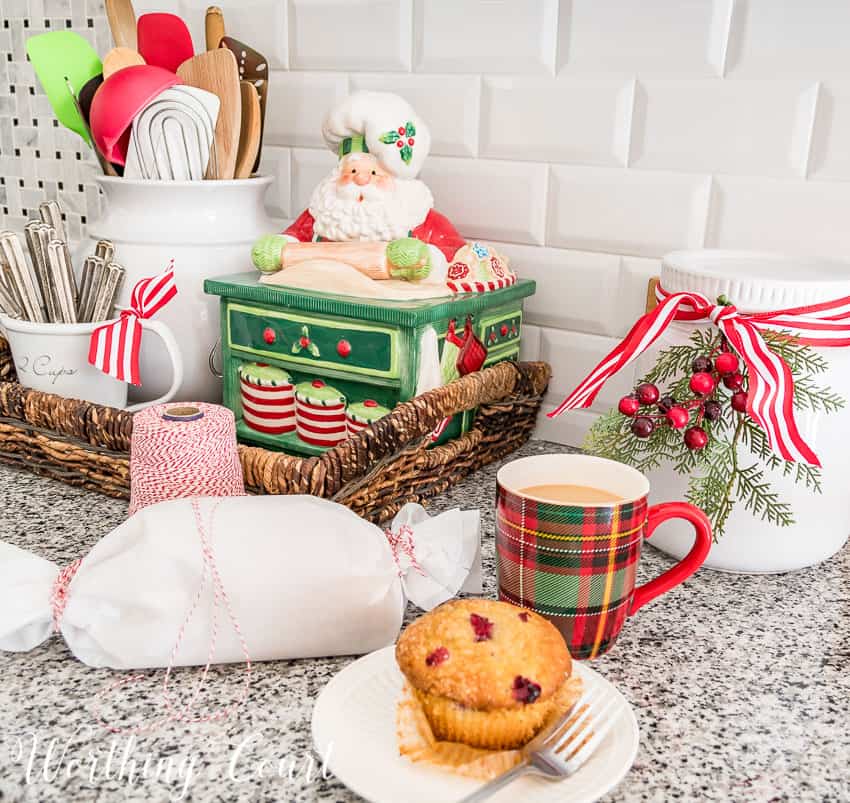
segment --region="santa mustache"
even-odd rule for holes
[[[372,183],[360,186],[352,182],[341,185],[336,185],[336,196],[342,200],[367,202],[372,201],[382,201],[392,193],[392,188],[385,190],[380,188]]]

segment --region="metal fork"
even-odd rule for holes
[[[523,762],[489,782],[475,792],[462,799],[459,803],[478,803],[489,798],[496,792],[520,776],[527,774],[539,775],[551,780],[561,780],[575,773],[593,753],[618,717],[611,715],[618,702],[616,698],[605,699],[605,693],[598,685],[585,693],[550,729],[539,735],[524,748]]]

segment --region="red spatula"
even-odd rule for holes
[[[175,72],[180,64],[194,56],[194,51],[190,33],[182,19],[175,15],[167,13],[149,13],[138,17],[137,28],[138,51],[148,65],[155,65]]]

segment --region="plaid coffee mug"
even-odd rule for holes
[[[704,512],[685,502],[673,502],[648,506],[649,481],[641,472],[618,462],[581,454],[555,454],[521,458],[502,467],[497,475],[496,526],[497,567],[500,599],[536,611],[558,626],[574,659],[596,658],[612,647],[626,619],[648,602],[684,581],[702,565],[711,547],[711,526]],[[684,518],[694,526],[696,538],[689,555],[655,579],[637,588],[635,581],[642,543],[660,523],[671,518]],[[567,494],[566,486],[584,486],[609,499],[605,501],[556,501]]]

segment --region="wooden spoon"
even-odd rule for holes
[[[211,161],[206,178],[231,179],[234,175],[239,142],[241,115],[241,94],[238,68],[235,56],[224,47],[195,56],[183,62],[177,70],[178,77],[185,83],[208,91],[218,95],[221,104],[215,128],[215,159]]]
[[[137,65],[145,64],[145,61],[138,51],[128,48],[119,46],[112,49],[103,57],[103,78],[106,79],[116,72],[126,67]]]
[[[105,6],[109,24],[114,43],[118,47],[124,47],[137,51],[137,39],[136,16],[131,0],[105,0]]]
[[[258,92],[252,83],[248,81],[240,81],[241,97],[241,125],[234,177],[238,179],[250,177],[260,144],[261,120],[259,98]]]
[[[211,6],[206,9],[205,24],[205,28],[206,50],[213,50],[218,48],[222,39],[225,35],[225,27],[222,9],[217,6]]]

